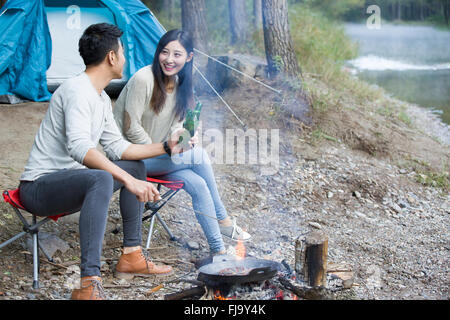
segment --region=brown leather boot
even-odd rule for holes
[[[81,277],[81,284],[80,289],[73,289],[71,299],[74,300],[102,300],[106,299],[106,297],[103,290],[101,277],[96,276],[91,276],[87,277]]]
[[[116,267],[116,271],[115,276],[120,279],[132,280],[135,276],[143,276],[143,277],[162,274],[165,275],[172,273],[172,267],[165,265],[156,265],[152,262],[145,256],[141,248],[137,250],[127,254],[122,253],[122,254]]]

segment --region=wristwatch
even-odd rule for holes
[[[170,156],[171,156],[171,152],[172,153],[168,143],[168,141],[166,141],[163,143],[163,147],[166,153]]]

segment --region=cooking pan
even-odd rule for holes
[[[233,256],[225,255],[219,255],[214,257],[212,263],[203,266],[199,268],[199,274],[197,279],[212,287],[227,284],[236,284],[261,281],[271,279],[276,273],[282,269],[282,265],[274,261],[259,259],[252,257],[247,257],[240,259]]]

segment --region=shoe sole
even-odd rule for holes
[[[236,241],[240,241],[245,242],[249,241],[252,237],[251,235],[249,238],[245,239],[237,239],[233,238],[228,235],[221,233],[222,235],[223,236],[231,240]]]
[[[135,277],[142,277],[161,276],[165,276],[173,274],[173,270],[169,271],[171,272],[165,273],[160,273],[142,274],[135,274],[131,273],[115,272],[115,277],[119,279],[130,280],[131,280]]]

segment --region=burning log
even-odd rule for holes
[[[304,236],[300,236],[296,241],[295,256],[295,270],[298,276],[310,286],[313,287],[326,287],[327,273],[327,262],[328,238],[324,233],[317,231],[313,231]]]
[[[206,292],[205,286],[197,286],[192,288],[175,293],[166,295],[164,297],[165,300],[178,300],[200,296],[204,295]]]

